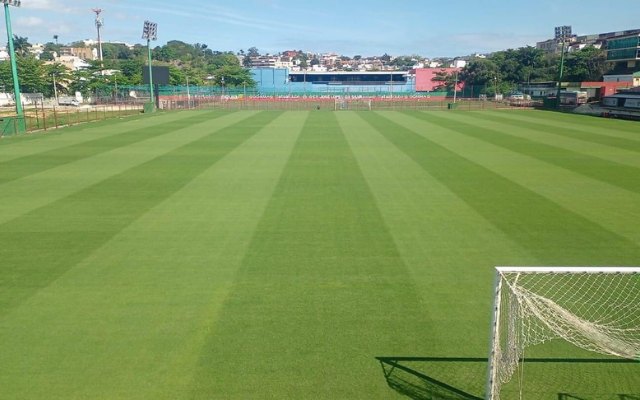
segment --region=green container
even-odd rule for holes
[[[458,104],[456,103],[448,103],[448,107],[447,107],[449,110],[454,109],[458,107]]]
[[[557,107],[557,102],[556,98],[547,98],[543,99],[543,108],[548,109],[556,109]]]
[[[26,122],[24,116],[10,116],[0,118],[0,136],[10,136],[14,135],[18,133],[22,133],[26,131]]]

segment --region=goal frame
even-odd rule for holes
[[[493,302],[490,339],[489,348],[485,399],[494,400],[494,383],[497,378],[497,369],[494,363],[495,350],[500,339],[499,335],[501,310],[502,292],[502,284],[501,273],[521,273],[542,274],[565,273],[588,274],[640,274],[640,267],[601,266],[599,267],[581,267],[569,266],[547,267],[538,266],[524,267],[495,267],[493,290]]]
[[[366,106],[366,111],[372,111],[372,98],[357,98],[353,99],[349,98],[336,97],[334,103],[334,111],[340,111],[344,110],[351,111],[352,109],[351,107],[352,103],[356,104],[360,103]],[[356,110],[363,111],[361,108]]]

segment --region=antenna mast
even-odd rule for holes
[[[102,41],[101,36],[101,32],[103,25],[103,21],[101,15],[101,13],[105,10],[97,8],[93,8],[92,11],[96,14],[95,23],[97,30],[98,37],[99,55],[99,60],[103,62]]]

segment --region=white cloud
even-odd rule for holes
[[[14,26],[24,28],[40,27],[44,25],[44,23],[45,23],[43,19],[38,17],[19,17],[14,20]]]
[[[14,33],[19,34],[24,31],[23,36],[29,36],[29,32],[33,32],[36,28],[38,32],[45,32],[51,34],[64,34],[72,32],[70,25],[66,22],[53,20],[45,20],[39,17],[19,17],[14,19]]]

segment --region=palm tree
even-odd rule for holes
[[[58,42],[59,37],[58,35],[54,35],[53,37],[56,43],[56,45],[60,44]]]
[[[24,56],[28,55],[30,46],[32,45],[28,42],[28,37],[23,37],[16,35],[14,35],[13,41],[14,47],[14,51],[18,54]]]

